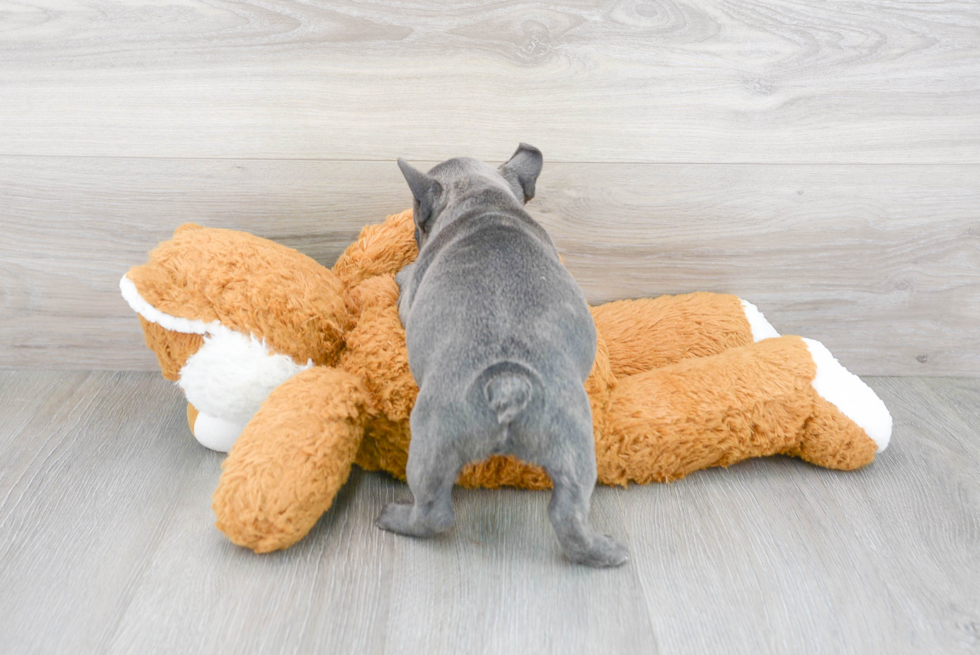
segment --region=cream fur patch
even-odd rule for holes
[[[753,339],[756,343],[765,339],[779,337],[780,335],[759,310],[755,305],[741,298],[740,302],[751,329]]]
[[[312,367],[312,360],[301,366],[296,364],[291,357],[271,351],[265,343],[252,336],[247,336],[223,327],[219,333],[205,335],[203,346],[189,358],[181,370],[178,385],[185,393],[188,401],[200,411],[212,417],[245,425],[262,403],[275,388],[298,373]]]
[[[811,385],[821,397],[834,405],[846,416],[861,428],[878,445],[878,452],[882,451],[888,446],[892,430],[892,418],[884,403],[865,382],[842,366],[822,343],[811,339],[803,338],[817,367],[817,374]]]

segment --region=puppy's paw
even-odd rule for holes
[[[377,526],[384,530],[400,534],[412,534],[410,530],[411,522],[412,503],[390,503],[383,510],[376,522]]]
[[[377,521],[377,525],[384,530],[403,535],[424,538],[434,536],[438,531],[427,521],[416,516],[413,511],[414,507],[413,503],[389,503],[382,512]]]
[[[592,541],[590,548],[567,554],[570,560],[575,563],[598,568],[617,567],[626,563],[629,559],[628,550],[621,544],[608,535],[597,534]]]

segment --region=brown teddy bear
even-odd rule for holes
[[[148,263],[132,268],[121,280],[122,294],[139,316],[148,346],[156,353],[163,375],[185,390],[191,431],[205,446],[229,452],[212,502],[219,528],[235,543],[262,553],[288,547],[303,537],[329,507],[354,465],[404,478],[410,436],[408,419],[417,391],[408,366],[403,327],[398,319],[396,273],[417,256],[410,210],[366,228],[330,270],[294,250],[246,233],[186,225],[151,252]],[[597,357],[586,386],[592,404],[599,482],[609,485],[677,480],[696,470],[772,454],[794,455],[822,467],[851,470],[868,464],[888,444],[892,420],[882,401],[858,378],[845,370],[818,341],[778,335],[754,306],[731,295],[696,293],[605,304],[591,309],[599,333]],[[551,484],[543,470],[509,457],[495,457],[464,469],[457,482],[463,486],[545,488]]]

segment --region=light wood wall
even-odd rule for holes
[[[118,278],[183,221],[248,230],[298,248],[329,265],[364,225],[408,206],[410,196],[393,160],[401,155],[423,166],[461,153],[499,162],[523,139],[543,149],[546,165],[530,210],[554,236],[569,267],[594,301],[701,290],[734,292],[756,303],[779,330],[822,339],[846,366],[865,375],[980,375],[980,5],[960,2],[708,2],[703,0],[544,3],[246,2],[155,0],[138,5],[32,0],[5,15],[0,44],[0,367],[147,369],[155,366],[134,317],[117,293]]]

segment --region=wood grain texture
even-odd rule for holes
[[[375,476],[364,480],[357,470],[331,510],[304,541],[285,552],[261,556],[233,545],[215,528],[210,499],[218,478],[221,454],[199,450],[194,475],[183,488],[182,514],[162,539],[159,548],[146,560],[144,574],[126,610],[120,615],[117,632],[105,643],[107,653],[305,653],[324,652],[383,653],[387,639],[384,627],[392,603],[393,547],[372,521],[382,509],[384,495],[391,482]]]
[[[439,160],[465,152],[484,159],[501,157],[500,148],[524,139],[542,148],[555,161],[652,162],[979,163],[980,153],[980,12],[974,2],[754,0],[746,3],[711,0],[583,0],[559,5],[514,1],[498,3],[393,2],[389,0],[300,3],[287,1],[163,0],[124,5],[96,0],[33,0],[8,6],[0,49],[0,155],[390,159],[396,156]]]
[[[755,460],[728,469],[702,472],[687,482],[666,487],[631,488],[620,493],[632,546],[662,554],[635,560],[655,629],[664,652],[923,653],[975,652],[980,646],[980,575],[975,564],[980,541],[980,490],[975,473],[980,464],[974,430],[962,423],[962,405],[947,406],[934,402],[933,386],[946,382],[917,379],[875,379],[870,382],[892,410],[896,421],[892,445],[870,467],[853,473],[830,472],[787,459]],[[960,383],[976,395],[979,384],[974,380]]]
[[[0,282],[4,294],[0,310],[0,366],[102,369],[154,369],[156,360],[146,348],[134,314],[122,300],[118,288],[119,278],[132,266],[145,262],[147,251],[171,236],[175,227],[186,222],[245,230],[296,248],[330,266],[365,224],[382,221],[387,213],[401,211],[412,202],[396,165],[276,161],[4,158],[0,162],[0,228],[6,236],[0,243]]]
[[[391,607],[388,614],[386,652],[402,654],[487,652],[492,653],[659,653],[657,639],[646,612],[641,591],[633,569],[598,570],[571,566],[564,559],[546,514],[551,492],[457,490],[454,501],[457,525],[453,532],[430,542],[395,538]],[[626,536],[614,488],[598,488],[593,496],[591,517],[596,528],[625,542]],[[407,488],[401,487],[391,499],[406,499]]]
[[[406,486],[381,475],[354,472],[335,504],[308,537],[288,551],[260,556],[233,546],[214,528],[210,500],[222,457],[198,446],[186,431],[179,391],[154,373],[0,372],[0,595],[0,642],[5,653],[267,653],[330,652],[387,653],[639,652],[669,655],[704,653],[967,653],[980,649],[980,572],[975,565],[980,542],[980,446],[974,430],[980,410],[980,379],[875,378],[868,380],[894,413],[895,430],[890,448],[864,470],[847,473],[819,469],[789,458],[768,458],[695,474],[675,484],[597,489],[591,515],[596,524],[629,543],[632,560],[624,569],[597,572],[565,564],[546,518],[548,492],[455,490],[456,528],[431,542],[401,538],[378,530],[373,522],[385,502],[408,495]]]
[[[183,437],[183,411],[172,386],[148,374],[1,372],[0,383],[0,507],[0,643],[4,652],[97,652],[116,629],[122,613],[139,584],[149,555],[154,552],[178,510],[185,479],[194,471],[186,467],[195,444]]]
[[[581,164],[546,163],[529,211],[547,228],[591,302],[703,290],[734,293],[755,302],[781,332],[821,339],[847,367],[860,374],[980,376],[980,166],[848,166]],[[394,162],[29,158],[0,158],[0,274],[4,301],[0,311],[0,367],[155,369],[155,359],[143,344],[137,321],[118,293],[118,278],[183,221],[246,230],[292,246],[329,266],[365,224],[410,205],[410,195]]]

